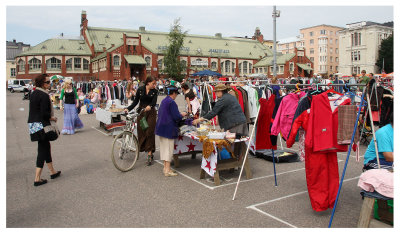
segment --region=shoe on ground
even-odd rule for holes
[[[51,175],[51,179],[54,179],[60,176],[61,172],[62,171],[60,171],[56,172],[56,173]]]
[[[168,172],[163,174],[167,177],[177,176],[178,174],[175,172],[171,171]]]
[[[47,180],[43,179],[41,179],[41,180],[36,182],[35,180],[34,185],[35,186],[39,186],[47,183]]]

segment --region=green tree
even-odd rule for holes
[[[379,71],[382,71],[382,67],[386,73],[390,73],[393,72],[393,34],[387,38],[383,40],[382,39],[381,45],[379,51],[379,55],[376,64],[379,68]]]
[[[171,27],[170,32],[168,36],[169,44],[164,59],[165,68],[164,71],[168,76],[174,80],[181,82],[185,75],[181,73],[186,69],[185,64],[181,63],[179,59],[180,51],[183,45],[184,39],[188,31],[183,32],[182,27],[180,24],[180,18],[176,19]]]

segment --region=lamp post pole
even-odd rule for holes
[[[272,14],[273,20],[273,77],[275,78],[277,76],[276,65],[276,52],[277,54],[276,47],[276,18],[280,16],[280,11],[278,11],[276,10],[276,6],[273,6],[273,10]]]

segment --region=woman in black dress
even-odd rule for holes
[[[155,149],[155,128],[157,116],[157,112],[155,108],[157,102],[158,92],[155,88],[156,86],[156,81],[153,77],[148,77],[145,82],[145,85],[138,88],[135,98],[133,102],[125,111],[130,111],[135,108],[135,106],[139,103],[138,112],[143,111],[137,119],[138,128],[137,129],[138,133],[138,137],[140,152],[148,152],[148,157],[147,164],[148,166],[152,165]],[[142,118],[146,118],[149,127],[143,131],[139,123]]]

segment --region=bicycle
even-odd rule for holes
[[[117,169],[123,172],[130,171],[134,166],[139,156],[139,146],[137,137],[133,133],[137,126],[136,120],[140,113],[126,113],[126,124],[122,133],[118,134],[115,138],[112,145],[111,158],[114,165]]]

